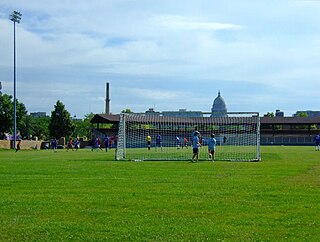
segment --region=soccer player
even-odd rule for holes
[[[158,134],[156,138],[156,148],[159,147],[160,147],[160,148],[162,152],[162,138],[160,134]]]
[[[22,148],[19,146],[21,146],[21,142],[22,138],[20,134],[20,131],[18,131],[16,135],[17,144],[16,151],[16,152]]]
[[[80,146],[80,142],[78,137],[77,137],[74,143],[74,147],[76,150],[77,151],[78,150]]]
[[[215,151],[216,143],[216,139],[214,137],[216,136],[213,134],[211,134],[211,138],[208,139],[208,148],[209,156],[212,162],[214,162],[215,158]]]
[[[109,139],[109,146],[108,146],[111,151],[111,149],[113,144],[114,136],[111,136]]]
[[[199,136],[199,132],[197,131],[194,132],[193,141],[193,152],[192,163],[195,159],[195,161],[198,161],[198,157],[200,144],[198,134]]]
[[[56,151],[57,153],[57,142],[56,138],[53,138],[51,142],[51,146],[55,153]]]
[[[319,133],[315,136],[314,140],[315,144],[315,150],[318,151],[320,150],[320,134]]]
[[[109,137],[106,135],[104,139],[105,151],[107,152],[108,151],[109,141]]]
[[[72,151],[74,151],[73,146],[73,142],[72,138],[70,138],[68,143],[67,146],[66,151],[68,151],[71,147]]]
[[[177,149],[180,149],[180,142],[181,144],[180,139],[177,135],[176,138]]]
[[[151,137],[149,133],[148,133],[146,138],[148,150],[152,149],[151,148]]]
[[[184,143],[182,147],[182,148],[185,147],[186,147],[187,150],[188,148],[188,140],[185,136],[184,138]]]
[[[94,146],[97,152],[98,151],[99,151],[100,148],[101,150],[100,145],[100,140],[97,136],[94,141]]]
[[[194,138],[196,131],[198,133],[197,136],[199,139],[200,144],[202,140],[202,138],[201,134],[198,130],[196,126],[191,135],[191,142],[193,145],[193,136]]]
[[[119,135],[115,134],[114,139],[114,143],[116,150],[117,148],[118,140],[118,136]]]

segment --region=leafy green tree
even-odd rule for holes
[[[308,113],[304,112],[298,112],[296,116],[299,117],[308,117]]]
[[[297,129],[301,129],[305,130],[309,128],[309,126],[307,125],[297,125],[292,128]],[[296,116],[299,117],[308,117],[308,114],[305,112],[298,112]]]
[[[14,104],[12,95],[2,94],[4,95],[0,95],[0,134],[4,134],[2,133],[7,132],[13,133],[14,108]],[[16,112],[17,130],[20,130],[22,135],[24,136],[25,134],[23,131],[25,127],[25,119],[27,115],[27,111],[25,105],[17,100],[16,101]]]
[[[73,123],[75,126],[75,128],[73,134],[74,137],[90,137],[91,122],[90,124],[90,122],[92,118],[93,118],[95,114],[91,113],[86,115],[85,115],[84,119],[80,121],[78,120],[74,120]]]
[[[33,135],[33,117],[29,115],[26,115],[23,120],[24,125],[23,126],[20,130],[21,133],[24,134],[25,137],[29,137]]]
[[[40,117],[36,118],[32,117],[33,118],[32,133],[33,136],[36,136],[40,139],[44,140],[48,140],[50,138],[49,133],[49,131],[50,117]]]
[[[130,109],[129,108],[122,110],[121,113],[132,113],[134,112]]]
[[[35,136],[42,140],[45,140],[50,138],[49,135],[49,129],[50,117],[34,117],[30,115],[27,115],[24,120],[25,124],[24,128],[22,130],[26,137],[35,137]]]
[[[54,109],[51,113],[51,117],[49,125],[49,130],[50,136],[59,139],[62,137],[68,137],[73,133],[74,129],[74,125],[71,118],[70,114],[65,108],[64,104],[60,101],[58,100],[55,106],[54,105]]]
[[[273,112],[269,112],[265,115],[268,117],[275,117],[275,116]]]
[[[6,94],[2,95],[0,95],[0,131],[2,135],[5,132],[9,132],[12,130],[13,124],[13,104],[11,100],[12,98],[13,97]]]

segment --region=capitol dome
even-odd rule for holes
[[[226,104],[224,100],[221,96],[220,91],[218,93],[218,97],[216,97],[213,103],[211,111],[211,117],[227,117],[227,109]]]

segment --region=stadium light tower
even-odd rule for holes
[[[16,148],[16,132],[17,134],[16,127],[16,42],[15,25],[16,23],[20,23],[21,18],[22,14],[21,13],[17,11],[13,11],[10,16],[10,20],[13,21],[14,25],[14,148]]]

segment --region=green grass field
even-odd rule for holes
[[[0,241],[7,241],[200,241],[320,241],[320,152],[316,152],[313,147],[262,147],[262,162],[215,162],[203,161],[198,163],[158,161],[136,162],[114,161],[114,151],[107,153],[103,151],[95,152],[89,150],[69,151],[59,150],[56,154],[52,151],[0,151]]]
[[[182,147],[177,148],[176,146],[172,147],[163,147],[162,149],[153,147],[148,151],[146,147],[140,148],[127,148],[125,154],[126,152],[125,160],[165,160],[169,161],[178,160],[191,160],[193,151],[191,146],[182,148]],[[241,160],[252,161],[257,161],[257,146],[241,146],[227,145],[225,146],[217,146],[217,151],[215,157],[218,160],[223,161],[230,160],[237,161]],[[209,160],[208,151],[208,146],[200,146],[199,149],[199,160],[204,161]]]

